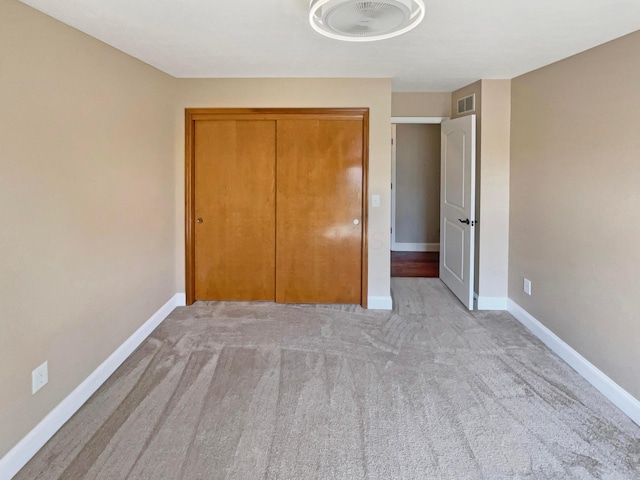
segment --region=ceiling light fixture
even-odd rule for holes
[[[373,1],[351,0],[311,0],[309,18],[311,26],[318,32],[328,37],[339,40],[359,42],[380,40],[394,37],[405,33],[416,27],[425,16],[425,6],[423,0],[377,0]]]

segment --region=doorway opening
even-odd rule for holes
[[[391,277],[439,277],[440,225],[440,201],[441,123],[445,117],[392,117],[392,153],[391,238]]]

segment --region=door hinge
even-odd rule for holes
[[[392,137],[391,141],[391,145],[395,144],[394,143],[394,139]]]
[[[392,234],[393,232],[393,230],[391,226],[390,231]]]

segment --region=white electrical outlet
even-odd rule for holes
[[[532,285],[530,280],[526,278],[524,278],[524,286],[523,286],[525,294],[531,295],[531,291]]]
[[[48,381],[48,363],[46,360],[42,365],[38,366],[32,373],[32,394],[34,394],[45,385]]]

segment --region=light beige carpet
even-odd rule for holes
[[[365,311],[357,307],[281,305],[266,303],[201,302],[176,310],[141,346],[15,478],[22,479],[456,479],[640,479],[640,429],[505,312],[468,313],[437,279],[393,279],[394,312]]]

